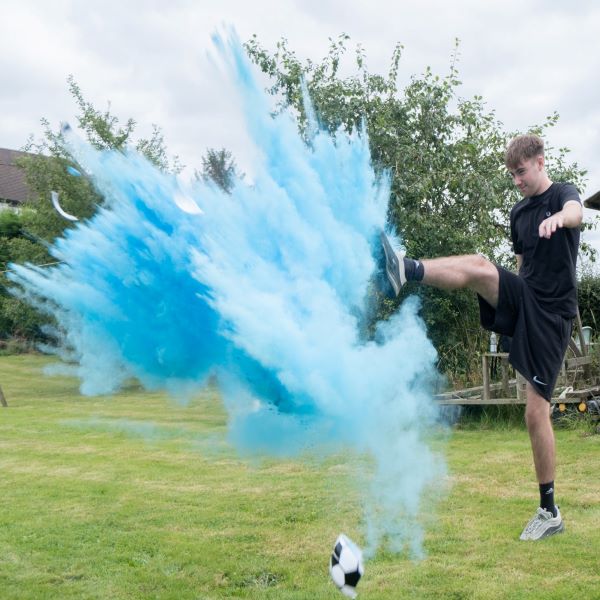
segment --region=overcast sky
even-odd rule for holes
[[[139,124],[139,134],[148,134],[153,123],[162,127],[168,148],[191,170],[199,166],[206,147],[228,147],[244,169],[251,161],[250,150],[231,85],[209,59],[212,33],[223,24],[234,26],[243,41],[256,34],[264,47],[272,49],[283,36],[300,57],[318,60],[326,54],[330,39],[344,32],[365,48],[369,71],[387,73],[394,44],[400,41],[405,47],[400,65],[401,84],[430,65],[440,75],[447,74],[455,38],[461,38],[459,67],[463,98],[479,93],[509,130],[524,131],[557,110],[562,119],[546,138],[552,146],[569,146],[572,158],[589,171],[584,198],[600,189],[600,4],[591,0],[485,0],[362,0],[223,0],[219,2],[204,0],[102,0],[0,0],[0,147],[19,149],[30,135],[41,136],[40,118],[47,117],[53,126],[73,119],[77,109],[67,89],[66,77],[72,73],[87,99],[103,110],[110,99],[112,111],[123,120],[132,116]],[[600,250],[600,231],[586,237]],[[586,211],[587,219],[598,212]]]

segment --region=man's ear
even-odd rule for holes
[[[544,169],[545,163],[545,157],[542,155],[540,155],[536,157],[536,159],[537,165],[539,169],[540,170]]]

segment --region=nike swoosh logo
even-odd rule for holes
[[[537,383],[537,384],[546,386],[547,384],[538,379],[537,376],[534,376],[533,378],[533,382]]]

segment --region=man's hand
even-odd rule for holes
[[[566,228],[578,227],[581,223],[583,215],[581,204],[577,201],[567,201],[562,210],[547,218],[539,225],[539,237],[549,239],[559,228],[568,227]]]
[[[543,221],[542,222],[539,227],[539,237],[542,238],[550,239],[551,235],[556,232],[556,230],[564,226],[564,217],[561,212],[556,213]]]

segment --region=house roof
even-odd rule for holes
[[[584,205],[588,208],[599,210],[600,210],[600,191],[598,191],[584,201]]]
[[[29,189],[26,183],[24,170],[15,164],[17,159],[28,155],[28,153],[7,149],[0,148],[0,201],[4,201],[13,204],[19,204],[27,200],[29,193]]]

